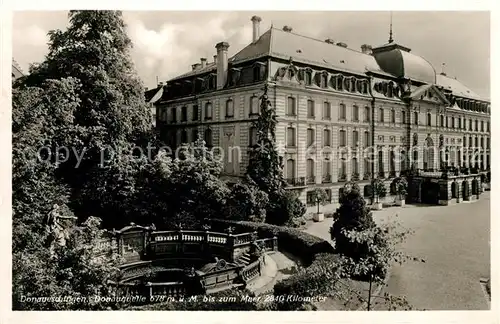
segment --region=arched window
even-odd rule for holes
[[[358,161],[356,157],[355,157],[351,159],[352,167],[351,165],[352,169],[352,174],[355,175],[359,175]]]
[[[346,178],[346,173],[347,173],[346,169],[347,169],[346,165],[346,161],[343,157],[340,161],[339,170],[339,181],[344,181]]]
[[[337,90],[342,91],[344,87],[343,86],[344,80],[343,76],[339,76],[338,78],[337,76]]]
[[[230,117],[228,118],[234,117],[234,104],[232,99],[228,99],[226,102],[226,117]]]
[[[208,128],[208,129],[205,130],[204,135],[204,140],[207,147],[210,148],[213,146],[212,139],[212,130]]]
[[[322,182],[331,182],[331,160],[328,158],[326,158],[323,162],[322,170],[323,176]]]
[[[213,104],[209,102],[205,104],[205,119],[208,120],[212,119],[213,110],[212,105]]]
[[[310,86],[311,86],[312,82],[312,72],[310,70],[306,70],[305,73],[305,85]]]
[[[321,79],[320,79],[321,81],[320,85],[322,88],[326,88],[327,86],[328,74],[326,73],[322,73],[321,75]]]

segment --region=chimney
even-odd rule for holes
[[[260,27],[261,17],[255,16],[254,15],[251,19],[251,20],[253,24],[253,35],[252,42],[256,42],[259,39],[260,35]]]
[[[216,43],[217,55],[217,90],[221,89],[225,86],[227,78],[228,70],[228,52],[229,44],[226,42],[221,42],[217,44]]]
[[[372,46],[367,44],[363,44],[362,46],[361,44],[361,50],[363,54],[364,54],[372,55]]]
[[[326,43],[334,45],[335,43],[333,39],[332,39],[329,38],[325,40],[325,44]]]
[[[217,62],[217,55],[215,55],[213,56],[214,60],[215,65]]]
[[[335,45],[342,47],[347,48],[347,44],[346,44],[342,42],[339,42]]]
[[[193,64],[192,67],[192,71],[194,71],[200,68],[201,66],[201,64],[199,63],[195,63],[197,64]]]
[[[291,32],[293,30],[292,27],[284,25],[286,26],[283,27],[283,31],[287,32]]]
[[[206,65],[207,59],[206,58],[202,58],[200,59],[201,63],[201,68],[204,68]]]

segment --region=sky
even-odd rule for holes
[[[124,11],[124,17],[133,46],[131,54],[137,70],[146,87],[152,88],[156,86],[156,80],[164,81],[191,70],[191,65],[200,61],[203,56],[211,61],[216,53],[215,44],[224,40],[230,44],[229,55],[233,55],[251,42],[252,34],[251,16],[257,15],[262,18],[260,30],[263,34],[272,24],[276,27],[291,26],[295,33],[323,40],[327,38],[348,44],[349,48],[359,50],[362,44],[380,45],[386,43],[389,37],[390,13],[382,11],[324,11],[318,12],[296,11],[227,11],[221,12],[199,11]],[[455,77],[483,98],[490,98],[490,12],[457,12],[429,11],[425,12],[395,11],[392,16],[393,26],[393,37],[396,42],[412,49],[412,53],[422,56],[432,64],[439,74],[443,68],[448,76]],[[13,14],[13,57],[26,72],[30,63],[42,61],[47,51],[47,32],[54,29],[65,29],[68,22],[66,11],[18,11]]]

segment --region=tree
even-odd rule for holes
[[[398,307],[411,308],[405,298],[393,296],[389,294],[385,294],[382,296],[373,296],[373,283],[382,284],[388,273],[389,268],[394,264],[401,264],[411,258],[398,248],[402,244],[413,231],[404,228],[396,221],[391,221],[379,226],[377,225],[360,231],[343,229],[344,234],[352,243],[362,247],[365,253],[356,259],[345,257],[343,261],[343,266],[346,272],[355,277],[367,278],[369,285],[367,303],[367,310],[370,310],[373,301],[373,297],[382,298],[392,306],[389,307]]]
[[[102,161],[101,153],[111,149],[116,153],[121,152],[129,143],[142,144],[151,138],[151,119],[150,110],[144,101],[143,86],[136,73],[130,55],[131,42],[127,35],[121,12],[117,11],[70,11],[69,16],[69,26],[65,31],[57,30],[49,32],[49,51],[43,62],[31,68],[30,74],[16,82],[15,88],[22,89],[41,86],[49,80],[60,81],[71,78],[81,85],[78,91],[68,93],[67,98],[80,103],[68,111],[66,122],[67,129],[62,129],[56,136],[73,139],[72,145],[67,147],[80,153],[84,153],[80,162],[76,154],[69,154],[68,158],[57,168],[57,175],[70,186],[72,196],[79,199],[71,199],[76,213],[80,215],[100,214],[107,218],[116,215],[108,212],[112,206],[99,211],[94,206],[101,206],[90,193],[103,191],[103,182],[94,182],[96,178],[105,177],[107,171],[100,168]],[[42,138],[50,138],[56,134],[42,132]],[[115,200],[119,201],[122,193],[118,192]],[[118,190],[123,190],[124,185],[118,185]],[[23,124],[19,126],[25,128],[29,125]],[[124,179],[126,183],[134,180]]]
[[[64,310],[101,309],[110,306],[96,301],[89,297],[99,296],[104,297],[113,295],[112,287],[108,284],[108,280],[113,280],[117,278],[119,259],[116,254],[112,254],[112,247],[109,241],[103,240],[104,231],[100,229],[100,220],[91,216],[82,226],[71,227],[69,236],[65,246],[56,246],[55,255],[51,255],[48,248],[41,246],[36,250],[13,253],[13,308],[17,310]],[[52,296],[56,298],[29,302],[29,298],[46,297]],[[63,300],[64,297],[83,298],[79,303],[69,299]]]
[[[43,237],[43,220],[55,203],[64,208],[69,201],[70,188],[55,175],[62,161],[66,159],[69,152],[60,148],[68,148],[78,144],[74,138],[81,134],[82,130],[72,124],[72,113],[81,105],[76,95],[80,88],[80,84],[73,78],[66,79],[45,81],[38,87],[13,90],[12,129],[12,197],[13,219],[13,253],[25,249],[29,250],[37,248]]]
[[[239,182],[231,186],[224,214],[226,219],[242,221],[263,222],[266,217],[266,207],[269,201],[267,194],[259,189],[255,184],[252,184],[252,180],[248,178],[247,183]]]
[[[397,194],[399,199],[404,199],[407,194],[408,184],[406,179],[401,177],[400,177],[393,179],[393,186],[395,190],[394,194]]]
[[[320,205],[325,205],[327,202],[328,197],[326,192],[324,189],[320,188],[316,188],[311,192],[312,200],[316,203],[317,207],[317,212],[319,215],[320,211]]]
[[[276,133],[277,118],[275,110],[272,106],[267,94],[268,90],[267,82],[264,87],[264,91],[260,99],[260,113],[258,118],[254,121],[252,125],[257,131],[257,145],[249,152],[249,164],[247,168],[247,176],[257,187],[268,195],[269,199],[269,203],[266,209],[266,222],[271,224],[282,225],[288,223],[293,219],[303,216],[306,210],[305,205],[300,201],[296,195],[284,189],[286,185],[283,175],[281,161],[276,146]]]
[[[276,147],[276,136],[275,134],[277,122],[277,118],[275,110],[272,106],[267,94],[268,90],[267,82],[264,87],[264,91],[260,99],[260,112],[259,117],[251,124],[257,130],[257,146],[250,151],[249,164],[247,168],[247,174],[257,185],[260,189],[269,194],[277,191],[285,186],[281,163],[279,157]]]
[[[373,200],[377,203],[379,203],[379,198],[383,198],[385,197],[387,192],[384,183],[379,179],[373,179],[371,182],[372,192],[373,196]]]
[[[356,186],[351,189],[346,188],[340,200],[340,204],[333,216],[334,222],[330,230],[331,237],[335,244],[335,249],[337,253],[355,260],[359,259],[367,253],[366,246],[353,241],[345,234],[353,230],[360,232],[369,229],[374,228],[376,225],[372,217],[372,213],[366,205],[364,198],[361,195],[357,186]]]

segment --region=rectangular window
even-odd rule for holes
[[[314,144],[314,130],[310,128],[308,129],[307,130],[307,145],[308,147]]]
[[[405,124],[406,120],[406,115],[405,111],[402,111],[401,114],[401,123],[404,124]]]
[[[346,108],[345,104],[341,103],[339,106],[339,120],[346,120]]]
[[[228,99],[226,102],[226,117],[234,117],[234,103],[232,99]]]
[[[384,122],[384,110],[385,109],[381,108],[379,110],[379,120],[380,122]]]
[[[315,116],[315,108],[314,101],[312,100],[308,100],[307,103],[307,117],[310,118],[314,118]]]
[[[458,118],[458,129],[462,129],[462,127],[461,118]]]
[[[486,131],[489,132],[490,132],[490,124],[491,123],[487,122],[486,127]]]
[[[484,121],[481,121],[481,132],[484,132]]]
[[[288,97],[287,104],[287,116],[295,116],[296,114],[296,102],[294,97]]]
[[[353,135],[352,142],[353,147],[355,147],[359,144],[358,141],[359,143],[359,138],[358,131],[353,131]]]
[[[478,131],[478,120],[475,120],[475,131]]]
[[[395,123],[396,119],[395,121],[395,111],[393,108],[391,111],[391,123]]]
[[[368,131],[365,131],[364,136],[364,143],[365,147],[369,147],[370,145],[370,135]]]
[[[490,149],[490,138],[486,138],[486,148],[489,149]]]
[[[364,111],[364,122],[369,122],[370,120],[370,108],[367,106],[365,106]]]
[[[469,119],[469,131],[472,131],[472,119]]]
[[[187,107],[185,106],[184,105],[181,109],[181,120],[182,122],[186,122],[188,118],[187,117]]]
[[[357,105],[354,105],[353,108],[353,113],[352,120],[356,122],[359,121],[359,109]]]
[[[259,112],[259,100],[257,96],[252,96],[250,99],[250,115],[257,115]]]
[[[446,119],[446,123],[445,127],[448,128],[449,127],[449,123],[448,120],[449,120],[447,116]]]
[[[212,119],[212,102],[211,104],[210,102],[205,104],[205,119],[208,120]]]
[[[178,122],[177,121],[177,110],[174,106],[172,109],[172,120],[170,120],[174,123]]]
[[[323,146],[331,146],[331,133],[329,129],[324,129],[323,138]]]
[[[295,128],[291,127],[288,127],[287,130],[287,146],[291,147],[295,147]]]
[[[430,113],[428,113],[427,116],[427,126],[431,126],[432,124],[432,118]]]
[[[340,133],[339,140],[339,145],[342,146],[346,146],[346,131],[344,130],[340,130],[339,135]]]
[[[418,125],[419,121],[418,114],[418,112],[414,112],[414,124],[417,125]]]
[[[331,119],[331,106],[329,102],[324,102],[323,107],[323,118],[328,120]]]
[[[198,105],[193,105],[193,115],[192,119],[193,121],[197,121],[199,118],[199,110]]]

